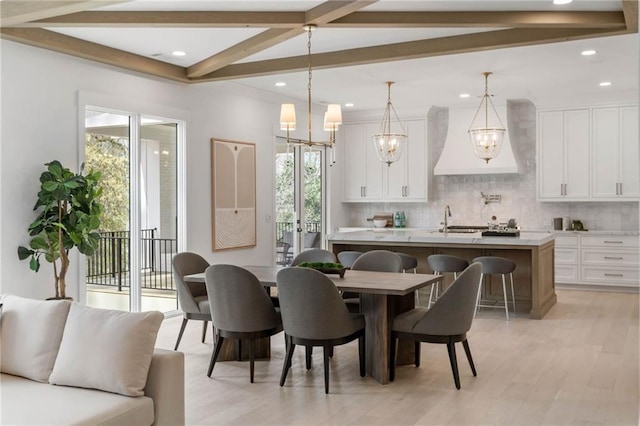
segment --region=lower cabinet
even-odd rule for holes
[[[639,266],[640,259],[637,236],[597,235],[565,235],[556,237],[555,277],[556,283],[566,283],[638,287],[640,282],[640,270]]]

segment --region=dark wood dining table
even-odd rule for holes
[[[342,278],[337,275],[327,275],[340,291],[356,292],[361,294],[361,312],[365,315],[366,325],[366,373],[382,384],[389,383],[390,330],[393,319],[399,314],[414,308],[414,291],[442,280],[441,276],[428,274],[398,273],[347,270]],[[276,273],[284,267],[280,266],[242,266],[257,277],[264,287],[276,287]],[[414,344],[409,342],[400,341],[398,345],[397,360],[399,365],[411,364],[414,360]],[[184,276],[184,281],[205,283],[204,273]]]

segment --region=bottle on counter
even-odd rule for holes
[[[402,227],[401,216],[400,218],[400,213],[401,212],[397,211],[394,213],[393,220],[393,226],[397,228],[398,228]]]
[[[402,228],[405,228],[406,226],[406,218],[405,213],[406,212],[402,211],[400,213],[400,223]]]

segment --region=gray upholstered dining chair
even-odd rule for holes
[[[396,348],[398,339],[410,340],[415,342],[415,363],[417,368],[420,364],[420,342],[446,344],[456,387],[460,390],[460,383],[455,348],[455,342],[462,342],[468,360],[473,374],[477,375],[471,354],[466,335],[471,327],[474,316],[477,293],[482,266],[478,263],[474,263],[461,273],[458,277],[443,293],[430,309],[416,308],[399,315],[393,320],[391,330],[390,371],[390,381],[395,380]]]
[[[403,272],[403,265],[401,257],[396,253],[385,250],[373,250],[364,253],[355,260],[351,268],[353,270],[359,270],[383,272]]]
[[[327,250],[323,249],[313,248],[314,249],[305,250],[300,253],[293,259],[292,266],[295,266],[301,263],[306,262],[316,262],[333,263],[337,262],[336,256],[331,252]]]
[[[446,273],[453,273],[456,280],[457,277],[457,273],[464,271],[470,264],[464,259],[456,256],[443,254],[434,254],[427,257],[427,262],[431,270],[436,274],[440,275]],[[431,287],[429,299],[429,303],[427,307],[431,306],[432,302],[438,298],[439,290],[439,282],[435,282]],[[433,298],[435,293],[435,299]]]
[[[205,278],[213,322],[216,332],[216,339],[207,374],[210,378],[225,339],[249,339],[250,383],[254,382],[255,341],[260,338],[269,337],[283,330],[281,318],[257,277],[245,269],[234,265],[217,264],[209,267],[205,272]]]
[[[280,386],[284,385],[291,364],[294,351],[296,345],[302,345],[306,347],[321,346],[324,350],[324,373],[325,393],[329,393],[329,360],[334,346],[345,344],[359,338],[359,350],[360,376],[365,377],[365,321],[362,314],[350,314],[343,300],[334,283],[321,272],[308,268],[297,267],[283,269],[277,273],[277,286],[279,294],[282,318],[287,346],[287,351],[283,366],[280,382]],[[307,363],[307,370],[311,365]]]
[[[183,313],[183,320],[174,349],[177,350],[187,324],[188,320],[198,320],[203,321],[202,338],[202,342],[204,343],[208,321],[211,321],[209,302],[205,285],[201,283],[191,282],[184,282],[183,276],[199,273],[203,273],[209,265],[208,261],[198,254],[190,252],[182,252],[174,255],[172,262],[172,270],[177,290],[179,305]]]
[[[337,258],[339,263],[343,265],[346,268],[351,268],[351,267],[356,259],[361,255],[362,255],[362,252],[358,251],[342,251],[337,254]]]

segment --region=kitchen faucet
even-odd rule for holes
[[[444,214],[443,229],[444,234],[446,237],[448,230],[448,217],[451,217],[451,213],[450,206],[448,205],[446,205],[444,209]]]

